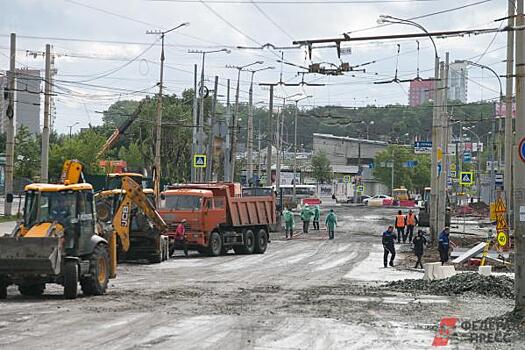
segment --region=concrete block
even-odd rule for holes
[[[480,275],[487,276],[491,275],[492,270],[492,266],[479,266],[478,272]]]
[[[442,268],[444,277],[442,278],[447,278],[455,275],[456,273],[455,267],[452,265],[446,265],[441,267]]]
[[[427,263],[423,265],[425,273],[424,274],[423,279],[426,280],[434,280],[435,278],[435,269],[441,267],[441,263],[437,262],[435,263]]]
[[[452,276],[456,274],[455,266],[449,265],[442,266],[440,262],[430,263],[424,264],[425,273],[423,277],[424,280],[437,280],[447,278]]]

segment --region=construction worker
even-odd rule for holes
[[[293,213],[287,208],[283,211],[283,216],[285,223],[285,231],[286,239],[292,239],[294,227],[295,225]]]
[[[308,233],[309,228],[310,220],[313,215],[313,214],[308,204],[305,204],[302,210],[300,215],[301,219],[303,222],[303,233],[306,234]]]
[[[188,256],[188,252],[187,243],[185,235],[185,227],[186,219],[182,219],[180,223],[178,225],[175,232],[175,242],[177,246],[182,246],[185,256]]]
[[[416,216],[411,209],[409,212],[407,216],[406,217],[406,235],[408,238],[408,243],[412,242],[413,238],[413,235],[415,226],[419,224],[418,220]]]
[[[333,209],[330,209],[329,213],[326,218],[325,220],[325,224],[327,228],[329,236],[329,239],[332,240],[335,238],[335,228],[337,225],[337,218],[335,214]]]
[[[320,229],[319,223],[320,219],[320,209],[319,205],[317,205],[314,207],[313,218],[313,229],[319,231]]]
[[[404,215],[403,214],[401,210],[399,210],[397,215],[396,216],[395,221],[395,225],[394,225],[397,231],[397,244],[401,243],[401,239],[403,239],[403,242],[406,243],[405,229],[406,223],[406,216]]]
[[[417,263],[416,261],[415,267],[417,270],[418,266],[418,265],[422,268],[423,268],[422,261],[421,261],[424,251],[424,247],[425,247],[427,243],[426,239],[423,234],[424,233],[422,230],[418,230],[417,234],[414,238],[413,240],[414,248],[414,252],[417,258]]]
[[[391,254],[389,265],[392,267],[394,266],[393,262],[396,254],[395,249],[395,245],[396,235],[394,232],[394,228],[393,226],[389,226],[385,232],[383,232],[382,237],[382,242],[384,250],[384,267],[386,268],[388,267],[387,263],[388,261],[388,255]]]
[[[439,234],[438,243],[438,249],[440,256],[440,260],[442,264],[442,265],[449,260],[449,255],[450,241],[449,239],[450,229],[449,227],[445,227],[445,229]]]

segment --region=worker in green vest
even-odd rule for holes
[[[310,208],[308,204],[305,204],[301,211],[300,217],[303,222],[303,232],[304,234],[308,234],[309,227],[310,221],[313,215],[313,213]]]
[[[294,227],[295,225],[293,213],[287,208],[283,211],[283,216],[285,224],[285,229],[286,239],[288,239],[288,234],[290,240],[291,238],[292,240]]]
[[[319,205],[316,205],[314,208],[313,225],[313,229],[319,231],[320,229],[319,223],[320,219],[320,209]]]
[[[330,211],[325,220],[325,223],[327,227],[329,236],[329,239],[332,240],[335,238],[335,228],[337,225],[337,218],[335,214],[333,209],[330,209]]]

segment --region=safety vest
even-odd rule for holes
[[[407,225],[415,226],[416,223],[415,216],[414,214],[408,214],[407,217]]]
[[[399,228],[405,227],[405,216],[403,215],[396,215],[396,227],[401,227]]]

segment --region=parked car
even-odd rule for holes
[[[364,200],[371,198],[371,196],[365,195],[361,195],[357,197],[357,203],[364,203]],[[352,196],[347,198],[347,203],[354,203],[354,197]]]
[[[382,205],[383,200],[385,199],[392,200],[392,197],[385,195],[379,194],[381,195],[376,195],[367,199],[363,200],[363,202],[365,205],[369,205],[373,203],[376,205]]]

